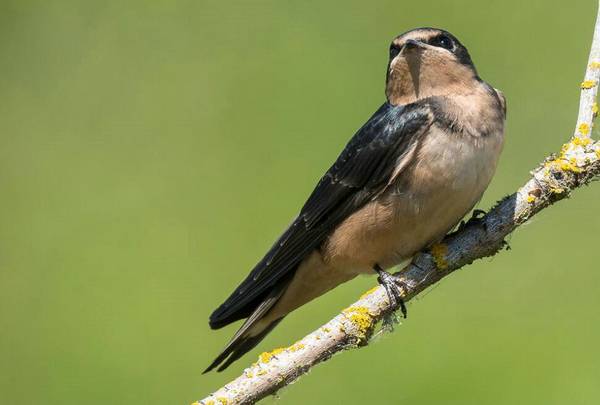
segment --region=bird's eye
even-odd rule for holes
[[[401,47],[395,44],[392,44],[389,49],[390,59],[392,59],[396,57],[400,52],[401,51]]]
[[[434,38],[430,41],[430,45],[443,48],[449,50],[453,50],[454,48],[454,43],[452,39],[445,35],[441,35]]]

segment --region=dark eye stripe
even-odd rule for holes
[[[452,51],[455,47],[454,41],[449,37],[446,35],[442,34],[430,40],[430,45],[443,48]]]
[[[390,59],[392,59],[397,56],[400,52],[401,51],[401,47],[395,44],[392,44],[389,49]]]

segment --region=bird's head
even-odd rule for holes
[[[429,28],[418,28],[400,35],[393,40],[390,46],[390,57],[388,65],[386,88],[386,95],[389,102],[395,105],[409,103],[426,97],[450,95],[467,91],[474,81],[479,81],[475,67],[466,48],[450,33],[441,29]]]

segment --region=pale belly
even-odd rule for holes
[[[453,134],[447,134],[434,129],[424,142],[414,163],[405,169],[384,193],[349,217],[338,226],[321,249],[323,260],[330,269],[347,274],[372,273],[375,263],[384,268],[392,267],[411,257],[417,252],[438,241],[462,219],[480,199],[493,176],[502,146],[502,135],[491,135],[485,138],[469,139]]]
[[[373,268],[375,264],[387,269],[400,263],[434,242],[438,241],[468,213],[481,197],[493,176],[502,146],[502,134],[476,139],[454,139],[438,130],[433,129],[421,146],[417,157],[381,195],[350,216],[337,227],[320,249],[315,250],[302,261],[287,289],[277,303],[261,321],[265,325],[284,316],[296,308],[362,273],[374,274]]]

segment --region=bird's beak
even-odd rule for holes
[[[423,43],[419,41],[411,39],[407,39],[403,48],[407,50],[405,51],[409,51],[425,49],[426,45]]]

